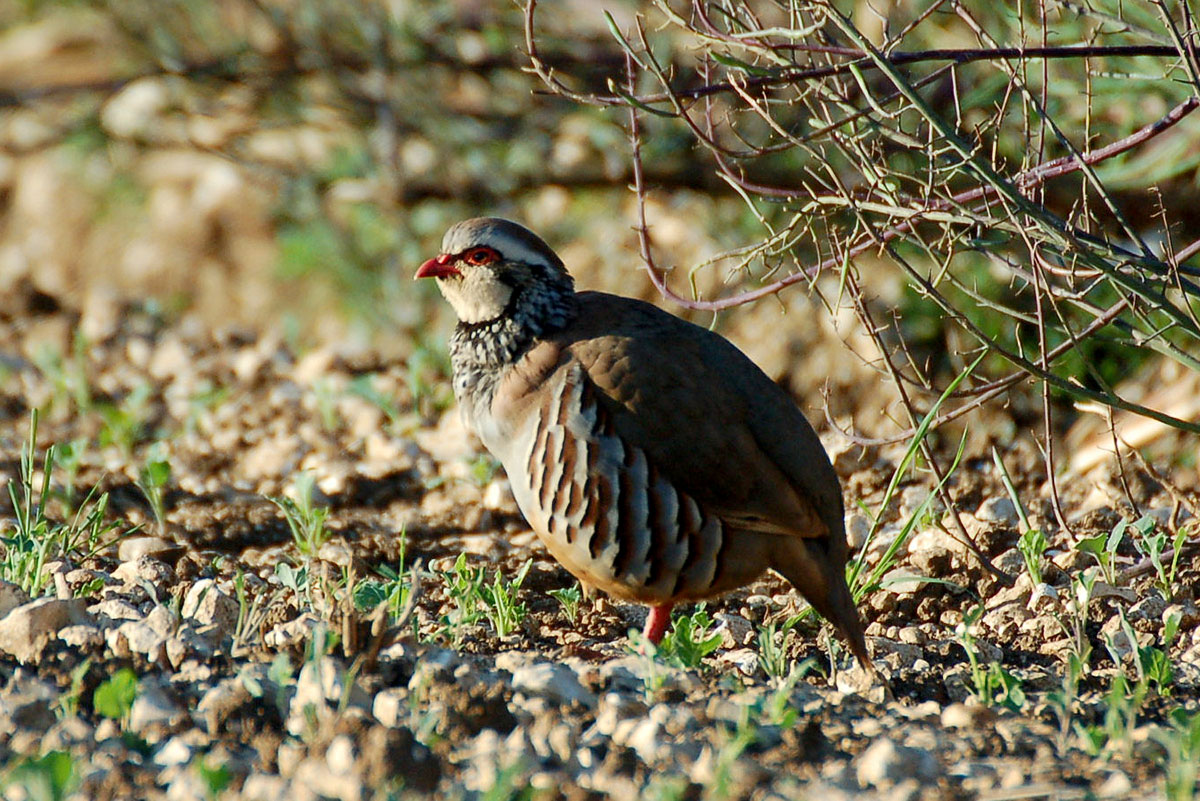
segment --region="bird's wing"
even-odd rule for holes
[[[841,540],[843,510],[839,482],[815,433],[793,401],[738,349],[722,337],[639,301],[600,293],[580,293],[581,315],[568,329],[551,338],[560,349],[560,359],[577,360],[596,389],[618,435],[640,449],[673,485],[733,527],[805,537],[822,537],[835,532]]]

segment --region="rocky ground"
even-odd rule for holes
[[[6,301],[0,347],[0,479],[13,489],[0,500],[0,686],[0,781],[4,798],[359,799],[433,795],[450,798],[1101,798],[1194,796],[1200,745],[1200,618],[1189,484],[1173,480],[1191,462],[1070,476],[1062,481],[1067,531],[1056,523],[1036,448],[1018,437],[995,453],[969,453],[947,482],[966,530],[1013,585],[1007,586],[962,547],[924,472],[902,470],[906,443],[861,451],[827,436],[847,493],[850,532],[869,587],[861,606],[884,683],[868,687],[783,581],[772,577],[700,609],[678,609],[674,632],[657,652],[627,632],[641,627],[643,609],[579,599],[573,579],[550,559],[521,521],[503,475],[458,425],[437,354],[415,353],[405,362],[327,347],[296,354],[277,339],[166,323],[146,311],[120,309],[111,328],[89,343],[73,338],[78,316],[50,296],[29,290]],[[32,459],[26,452],[32,408],[41,409]]]

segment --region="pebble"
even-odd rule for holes
[[[142,654],[148,662],[157,663],[164,659],[167,637],[157,631],[143,620],[123,622],[119,627],[107,631],[106,641],[113,654],[124,659],[132,654]]]
[[[876,646],[876,652],[895,670],[907,669],[912,667],[916,660],[924,656],[924,651],[920,646],[883,638],[879,638],[874,641]]]
[[[851,552],[857,552],[865,545],[872,525],[871,519],[866,515],[860,512],[852,512],[846,516],[845,520],[847,541]]]
[[[174,668],[179,669],[186,659],[193,657],[200,660],[206,661],[214,656],[216,652],[212,638],[205,636],[186,622],[178,627],[166,641],[165,648],[165,655],[167,660]],[[220,634],[209,627],[211,632]]]
[[[141,620],[143,616],[139,609],[123,597],[110,597],[90,607],[89,611],[96,615],[107,629],[118,621],[135,620]]]
[[[187,744],[183,736],[176,736],[170,738],[161,744],[152,756],[152,762],[161,767],[168,767],[187,764],[192,760],[193,748]]]
[[[1147,595],[1130,607],[1126,614],[1129,620],[1150,620],[1161,621],[1168,605],[1158,592],[1151,590]]]
[[[164,690],[153,683],[143,681],[130,710],[129,729],[153,743],[154,739],[149,731],[155,727],[169,727],[175,725],[183,716],[183,709]]]
[[[557,704],[578,704],[588,707],[594,706],[596,702],[595,696],[581,685],[575,672],[566,665],[547,662],[542,662],[518,668],[512,672],[512,685],[514,689],[527,695],[543,697]]]
[[[182,614],[184,618],[190,618],[199,626],[214,626],[225,633],[232,634],[236,625],[239,609],[237,601],[221,590],[213,579],[203,579],[194,583],[187,593],[182,606]]]
[[[856,759],[855,775],[861,786],[885,788],[909,779],[931,781],[939,774],[939,768],[936,757],[928,750],[900,745],[886,737],[877,740]]]
[[[287,782],[283,777],[264,773],[254,773],[246,778],[241,790],[241,797],[247,801],[276,801],[289,796],[287,789]]]
[[[0,651],[9,654],[25,665],[38,659],[45,645],[57,637],[59,632],[68,626],[94,623],[94,619],[87,611],[87,602],[83,599],[71,599],[41,598],[13,608],[0,622]]]
[[[0,730],[9,733],[23,729],[31,729],[37,731],[44,731],[56,722],[52,706],[59,694],[55,688],[22,669],[18,669],[12,676],[0,694]]]
[[[239,677],[230,677],[221,680],[204,694],[197,705],[195,713],[196,721],[210,735],[220,734],[222,725],[232,712],[244,705],[253,703],[252,697]]]
[[[1015,547],[1005,550],[992,560],[993,565],[998,569],[1014,576],[1020,575],[1026,571],[1026,565],[1024,555]]]
[[[719,612],[713,615],[713,619],[716,625],[712,632],[721,635],[723,648],[735,648],[747,645],[751,642],[754,636],[754,628],[752,623],[741,615]]]
[[[118,547],[118,558],[124,563],[136,562],[143,557],[152,557],[156,560],[168,566],[175,564],[185,552],[184,548],[176,542],[153,536],[142,536],[123,539]]]
[[[482,503],[484,508],[495,511],[508,511],[516,509],[516,503],[510,483],[507,478],[499,478],[490,482],[483,493]]]
[[[407,720],[409,715],[409,709],[406,702],[408,697],[408,692],[400,688],[387,688],[376,693],[372,705],[372,714],[378,722],[387,727],[397,727]]]
[[[995,713],[988,707],[977,705],[970,705],[963,703],[952,703],[943,710],[940,717],[941,725],[946,728],[957,728],[968,729],[981,728],[988,725],[995,720]]]
[[[321,621],[315,614],[305,612],[292,620],[278,624],[264,635],[264,642],[267,647],[280,649],[306,642]]]
[[[31,597],[19,586],[7,581],[0,580],[0,618],[6,616],[11,610],[29,602]]]
[[[95,730],[93,726],[80,716],[68,716],[60,719],[52,725],[42,738],[40,745],[43,753],[53,750],[68,750],[77,746],[90,746],[94,741]]]
[[[1195,628],[1200,624],[1200,611],[1195,602],[1189,599],[1186,599],[1180,602],[1172,604],[1164,610],[1163,619],[1166,620],[1169,615],[1178,614],[1180,621],[1180,631],[1186,631]]]
[[[998,524],[1011,527],[1019,524],[1020,518],[1017,509],[1010,498],[1003,496],[987,498],[978,508],[975,515],[978,520],[985,522]]]
[[[295,692],[290,704],[285,728],[292,734],[298,736],[308,734],[312,721],[310,713],[315,715],[318,722],[333,718],[335,707],[341,707],[344,700],[346,707],[355,707],[365,710],[370,708],[370,697],[356,682],[347,689],[346,684],[347,673],[340,661],[332,657],[325,657],[315,661],[309,661],[304,664],[296,681]]]
[[[1103,798],[1122,799],[1130,797],[1133,788],[1131,780],[1127,774],[1119,770],[1113,770],[1096,791],[1096,797]]]
[[[58,639],[70,647],[82,651],[89,651],[104,644],[105,640],[103,632],[98,626],[89,624],[68,625],[58,632]]]
[[[740,648],[721,652],[716,657],[717,664],[724,668],[732,668],[747,677],[755,676],[759,668],[759,655],[756,650],[749,648]]]
[[[122,562],[111,574],[114,579],[127,584],[132,584],[138,582],[147,582],[160,592],[165,592],[175,581],[175,572],[169,565],[158,559],[148,555],[140,555],[136,559]]]
[[[332,773],[340,775],[351,775],[355,765],[355,756],[353,740],[345,734],[334,737],[326,750],[325,758],[327,766]]]

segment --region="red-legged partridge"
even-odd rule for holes
[[[651,607],[644,634],[655,643],[663,636],[673,603],[709,598],[749,583],[770,568],[787,578],[818,612],[835,624],[862,665],[870,665],[860,621],[845,580],[847,549],[840,483],[813,429],[788,395],[726,339],[641,301],[598,292],[577,292],[561,260],[539,237],[518,224],[494,217],[459,222],[444,235],[442,254],[420,265],[416,278],[433,277],[460,320],[450,340],[454,390],[466,422],[507,471],[519,508],[552,555],[585,585]]]

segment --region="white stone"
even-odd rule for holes
[[[241,797],[247,801],[276,801],[288,797],[286,780],[280,776],[276,776],[260,773],[253,773],[246,778],[241,790]]]
[[[355,762],[354,747],[352,738],[345,734],[334,737],[326,750],[326,762],[331,772],[338,775],[350,775],[354,772]]]
[[[159,77],[139,79],[131,82],[111,97],[102,107],[100,113],[100,124],[111,134],[119,138],[134,138],[152,133],[154,127],[170,101],[166,83]]]
[[[717,654],[717,662],[719,666],[731,668],[748,677],[755,675],[759,667],[759,656],[756,650],[749,648],[738,648]]]
[[[108,630],[106,640],[114,654],[121,657],[134,653],[144,655],[148,662],[156,663],[164,658],[167,638],[144,621],[127,621],[116,628]]]
[[[975,514],[976,518],[981,521],[1009,526],[1017,526],[1020,520],[1017,510],[1011,499],[1006,496],[996,496],[987,499],[981,504]]]
[[[252,697],[239,677],[229,677],[221,681],[206,692],[197,705],[195,715],[199,724],[211,735],[217,734],[225,720],[234,710],[243,705],[253,703]]]
[[[159,591],[164,592],[175,579],[174,571],[165,563],[149,555],[140,555],[135,559],[123,562],[112,573],[113,578],[127,584],[131,584],[141,581],[147,582]]]
[[[59,631],[70,625],[85,624],[94,624],[94,620],[87,612],[85,599],[64,600],[52,598],[41,598],[14,608],[0,620],[0,650],[11,655],[23,664],[36,660],[40,656],[45,645],[58,636]]]
[[[299,644],[307,640],[320,622],[320,619],[311,613],[306,612],[291,620],[277,625],[264,635],[264,643],[267,647],[277,649]]]
[[[182,717],[183,711],[177,703],[160,688],[149,682],[143,682],[135,699],[130,712],[129,726],[131,731],[144,735],[151,726],[172,726]]]
[[[850,552],[856,552],[864,546],[871,528],[872,522],[868,516],[860,512],[852,512],[845,517],[846,534]]]
[[[372,714],[378,722],[387,727],[396,727],[402,725],[408,718],[408,709],[406,701],[409,693],[400,688],[387,688],[376,693],[372,706]]]
[[[632,748],[646,765],[653,765],[662,745],[660,736],[661,724],[650,716],[637,721],[626,721],[632,724],[627,732],[623,732],[619,740],[615,733],[613,739],[615,743]]]
[[[70,647],[81,650],[89,650],[103,644],[104,640],[104,633],[98,626],[87,624],[77,624],[64,627],[58,633],[58,638]]]
[[[513,689],[529,696],[540,696],[559,704],[577,703],[590,707],[596,703],[595,696],[581,685],[575,672],[567,665],[545,662],[541,662],[517,668],[512,674]]]
[[[183,617],[194,621],[199,626],[212,625],[231,635],[236,627],[239,609],[237,601],[222,591],[212,579],[203,579],[193,584],[185,597],[182,609]]]
[[[0,618],[2,618],[15,608],[29,602],[31,597],[26,592],[17,585],[7,581],[0,580]]]
[[[120,597],[110,597],[90,607],[89,611],[98,616],[107,628],[118,621],[135,620],[141,620],[143,616],[137,607],[124,598]]]
[[[722,645],[727,648],[735,648],[749,644],[754,636],[754,628],[751,622],[740,615],[719,612],[713,615],[713,620],[717,624],[712,633],[720,634],[722,638]]]
[[[935,755],[924,749],[899,745],[889,738],[884,737],[877,740],[856,759],[856,776],[860,784],[867,787],[889,787],[907,779],[934,780],[940,771]]]
[[[1158,592],[1152,590],[1143,598],[1134,604],[1127,612],[1127,619],[1132,620],[1162,620],[1163,615],[1167,608],[1167,603]]]
[[[192,760],[193,749],[185,741],[183,737],[175,736],[165,741],[153,754],[152,761],[160,767],[167,767],[187,764]]]

